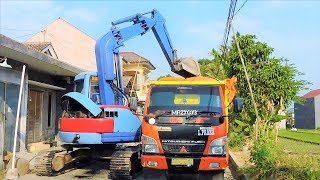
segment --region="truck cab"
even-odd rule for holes
[[[142,163],[143,167],[165,171],[172,173],[186,173],[217,172],[223,177],[223,171],[228,167],[228,149],[227,145],[228,123],[228,106],[232,100],[235,94],[234,85],[236,81],[235,78],[222,81],[217,80],[199,76],[201,77],[183,78],[164,78],[151,83],[146,101],[142,126]]]

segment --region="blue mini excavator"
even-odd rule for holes
[[[146,13],[134,15],[112,22],[112,27],[110,31],[97,40],[95,48],[97,72],[86,72],[78,74],[75,78],[74,92],[70,92],[64,95],[61,99],[61,105],[64,112],[59,121],[59,137],[62,142],[61,147],[40,153],[36,158],[35,165],[37,175],[51,175],[65,168],[65,165],[83,158],[91,158],[110,159],[110,169],[109,178],[114,179],[130,179],[137,172],[141,169],[140,157],[141,147],[140,143],[141,133],[141,122],[135,113],[137,106],[137,98],[128,96],[124,90],[121,60],[119,54],[119,47],[123,46],[124,42],[139,35],[143,35],[149,31],[152,30],[170,66],[172,71],[184,77],[190,77],[200,75],[199,67],[198,63],[191,58],[178,59],[168,34],[165,24],[165,20],[156,9]],[[131,26],[123,28],[118,28],[115,26],[127,22],[133,22]]]

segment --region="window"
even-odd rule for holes
[[[136,85],[136,90],[139,91],[140,90],[141,78],[140,74],[137,74],[136,78],[135,87]]]
[[[96,76],[94,76],[91,78],[90,89],[90,99],[97,104],[101,104],[100,97],[100,92],[99,88],[98,79]]]
[[[75,91],[81,93],[83,93],[83,87],[84,85],[83,80],[79,80],[75,82]]]

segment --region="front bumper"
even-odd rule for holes
[[[228,158],[226,157],[213,157],[209,156],[203,157],[194,157],[190,156],[186,157],[175,157],[171,156],[157,155],[143,154],[141,158],[142,164],[143,167],[148,168],[158,169],[162,170],[166,170],[174,172],[185,172],[192,173],[200,171],[209,171],[224,170],[227,168],[228,164]],[[193,160],[193,164],[188,166],[182,166],[172,165],[171,162],[173,158],[192,158]]]

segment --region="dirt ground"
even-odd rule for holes
[[[236,158],[237,158],[237,162],[241,164],[239,165],[242,166],[250,165],[249,158],[250,160],[250,152],[248,151],[232,151]]]
[[[81,179],[108,179],[108,162],[104,161],[97,161],[93,160],[89,162],[83,162],[75,164],[72,167],[57,175],[52,177],[48,177],[38,176],[34,174],[28,174],[20,177],[20,180],[35,180],[39,179],[44,180],[49,180],[53,179],[58,180]],[[232,174],[229,168],[225,171],[225,178],[226,180],[230,180],[234,179]],[[139,179],[143,180],[143,173],[145,172],[141,172],[135,179],[139,180]],[[183,179],[195,179],[195,177],[191,176],[187,175],[189,176],[184,176]],[[162,177],[154,177],[157,179],[166,179],[165,175]]]

